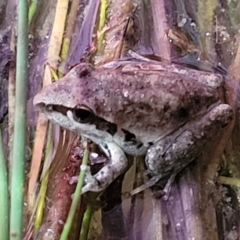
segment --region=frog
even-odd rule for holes
[[[96,68],[89,63],[80,63],[74,67],[63,77],[56,82],[46,86],[34,97],[34,105],[51,121],[90,140],[99,146],[107,156],[108,161],[94,176],[88,169],[86,174],[82,194],[88,192],[100,192],[107,188],[119,175],[125,172],[128,167],[128,160],[127,155],[138,156],[145,156],[145,164],[150,178],[148,182],[132,191],[133,194],[160,183],[162,189],[166,192],[174,181],[176,175],[202,154],[203,149],[218,139],[230,124],[234,115],[233,108],[224,101],[224,77],[214,73],[203,72],[179,65],[161,63],[153,61],[127,60],[112,63]]]

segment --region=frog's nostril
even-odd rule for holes
[[[43,103],[34,103],[37,108],[37,109],[42,110],[42,109],[46,109],[46,105]]]
[[[53,111],[53,105],[46,105],[45,107],[47,110],[48,111]]]

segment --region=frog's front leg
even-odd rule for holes
[[[122,150],[113,142],[107,142],[105,143],[100,143],[99,145],[100,147],[104,152],[108,158],[109,161],[99,172],[92,176],[89,169],[88,171],[87,171],[85,179],[85,184],[83,188],[82,189],[82,194],[89,191],[95,192],[99,192],[103,190],[114,180],[122,173],[125,171],[128,165],[128,161],[126,156]]]

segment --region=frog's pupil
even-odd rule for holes
[[[82,122],[86,122],[87,120],[88,119],[89,119],[92,114],[90,111],[83,109],[75,109],[74,112],[75,115],[78,120],[78,121]]]

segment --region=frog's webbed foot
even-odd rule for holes
[[[94,175],[91,174],[90,169],[87,170],[85,180],[85,184],[82,189],[82,194],[89,191],[95,192],[99,192],[103,190],[114,180],[126,169],[128,165],[128,161],[127,158],[124,153],[115,143],[111,142],[106,142],[108,143],[98,144],[107,156],[109,160],[109,162],[98,172]]]

